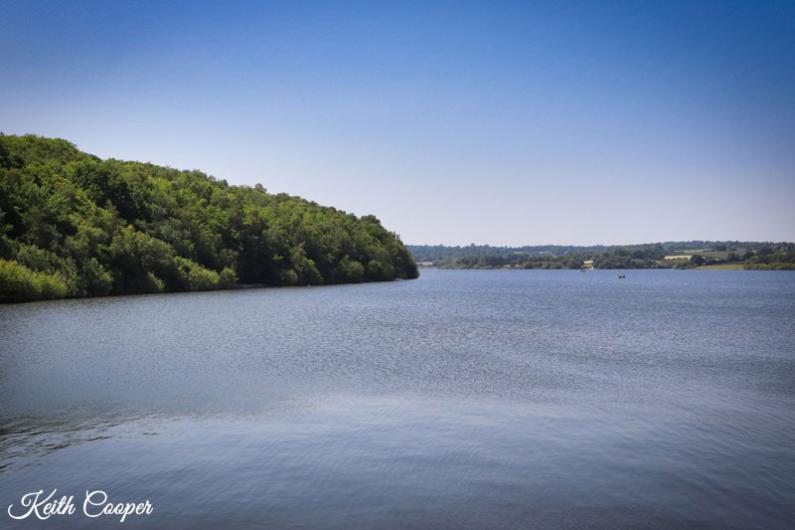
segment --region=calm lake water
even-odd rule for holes
[[[795,526],[795,272],[629,271],[624,281],[610,271],[424,271],[419,280],[376,284],[126,297],[0,306],[0,528],[105,528],[119,523],[112,516],[90,520],[81,514],[84,490],[103,489],[113,502],[151,501],[153,515],[127,518],[124,528],[410,528],[647,527],[782,528]],[[15,524],[6,512],[25,492],[54,489],[75,497],[76,514]]]

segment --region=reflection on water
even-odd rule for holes
[[[274,528],[455,527],[478,528],[662,526],[788,527],[795,507],[795,274],[637,271],[620,283],[610,273],[427,271],[419,281],[328,288],[286,289],[72,301],[0,307],[0,498],[4,509],[26,492],[51,488],[80,497],[86,489],[102,488],[119,502],[150,500],[156,511],[148,518],[128,519],[125,525],[155,528]],[[45,527],[106,527],[108,522],[75,515],[43,523]]]
[[[62,419],[44,418],[19,418],[6,421],[0,428],[0,471],[9,471],[16,467],[22,467],[26,465],[38,465],[49,453],[85,442],[111,439],[118,426],[134,419],[132,418],[89,418],[67,417]]]

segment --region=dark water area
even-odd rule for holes
[[[622,281],[611,271],[425,271],[417,281],[326,287],[268,289],[58,301],[0,307],[0,528],[103,528],[118,525],[118,516],[86,517],[81,513],[84,491],[102,489],[113,502],[151,501],[153,514],[127,517],[124,528],[668,528],[785,528],[795,526],[795,273],[738,271],[629,271]],[[27,492],[56,489],[59,495],[74,495],[78,513],[15,522],[9,515]]]

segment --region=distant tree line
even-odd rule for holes
[[[540,269],[578,269],[586,266],[601,269],[691,268],[714,265],[739,265],[746,269],[760,269],[774,270],[795,269],[795,244],[786,242],[686,241],[631,245],[601,246],[551,246],[498,247],[486,245],[453,246],[433,245],[411,245],[407,246],[417,262],[443,268],[491,269],[496,268]],[[679,259],[667,259],[675,256]]]
[[[231,288],[237,284],[310,285],[416,278],[419,274],[413,259],[397,236],[386,230],[375,216],[360,217],[285,194],[270,194],[262,187],[233,186],[197,171],[183,171],[146,163],[101,159],[80,151],[68,141],[30,136],[0,135],[0,302],[9,302],[53,298]]]

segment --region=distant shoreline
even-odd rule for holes
[[[423,268],[460,269],[603,269],[610,270],[655,269],[742,270],[795,270],[795,242],[684,241],[634,245],[594,246],[552,245],[515,247],[498,247],[487,245],[453,246],[435,245],[405,245],[418,265]]]
[[[668,271],[672,270],[683,271],[718,271],[749,272],[753,271],[772,272],[790,272],[795,271],[795,268],[782,268],[778,269],[770,268],[747,268],[740,264],[736,265],[705,265],[701,267],[678,268],[668,267],[637,267],[633,268],[619,267],[595,269],[571,269],[564,267],[550,267],[546,268],[542,267],[529,268],[517,267],[450,267],[431,265],[425,265],[419,266],[419,270],[460,271],[564,271],[568,270],[573,271],[582,270],[583,272],[602,271],[625,271],[629,270],[644,271]]]

